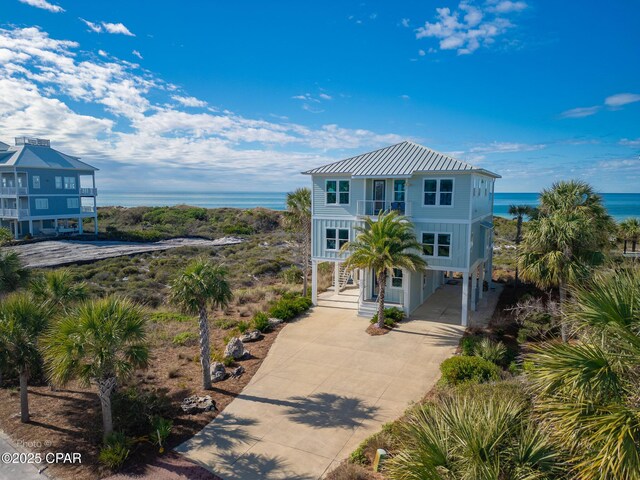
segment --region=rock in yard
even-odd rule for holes
[[[211,380],[214,384],[215,383],[225,380],[227,376],[226,370],[224,366],[221,362],[215,362],[210,366]]]
[[[253,330],[255,331],[248,332],[240,336],[240,340],[244,343],[252,342],[260,340],[263,338],[263,334],[258,330]]]
[[[249,352],[245,348],[241,340],[237,337],[233,337],[227,344],[224,352],[224,356],[233,358],[234,360],[238,360],[244,357]]]
[[[232,377],[236,378],[241,376],[245,371],[244,367],[240,365],[240,366],[237,367],[231,370],[231,377]]]
[[[184,412],[190,414],[194,414],[208,411],[213,410],[217,410],[215,402],[209,395],[201,397],[199,396],[193,396],[185,398],[181,403],[181,407]]]
[[[278,325],[284,322],[284,320],[276,318],[269,318],[268,321],[270,326],[273,327]]]

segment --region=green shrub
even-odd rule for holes
[[[242,334],[246,332],[250,327],[249,323],[245,321],[239,321],[236,325],[236,327],[239,333]]]
[[[361,465],[365,465],[369,463],[369,461],[365,453],[366,443],[365,445],[366,440],[362,443],[349,455],[349,461],[354,464]]]
[[[285,294],[282,298],[273,303],[270,308],[268,314],[271,317],[281,319],[284,321],[289,321],[308,310],[312,306],[312,302],[310,298],[299,295],[291,294]]]
[[[150,438],[153,444],[159,447],[159,453],[164,453],[164,448],[163,443],[170,434],[173,426],[173,422],[160,416],[152,416],[150,421],[151,425],[151,431]]]
[[[225,367],[229,367],[233,365],[235,361],[232,357],[224,356],[223,352],[217,350],[213,350],[211,354],[211,360],[215,362],[219,362],[223,364]]]
[[[180,346],[186,346],[195,345],[198,338],[198,335],[194,332],[182,332],[177,334],[173,337],[172,344]]]
[[[481,338],[477,336],[468,335],[461,338],[460,343],[461,354],[467,356],[474,356],[475,346],[480,342]]]
[[[99,462],[112,470],[118,470],[124,463],[130,454],[131,442],[122,432],[113,432],[106,438],[104,446],[100,450],[98,458]]]
[[[473,352],[475,356],[482,358],[495,364],[500,365],[504,362],[507,354],[507,347],[501,342],[495,342],[488,338],[482,338],[474,347]]]
[[[0,227],[0,245],[2,245],[11,241],[14,239],[13,236],[8,228],[4,227]]]
[[[384,309],[385,325],[392,328],[398,323],[404,320],[405,316],[403,311],[396,307],[390,307]],[[370,322],[371,323],[377,323],[378,319],[378,315],[376,312]]]
[[[224,330],[227,330],[236,327],[236,321],[232,319],[222,318],[215,320],[215,326]]]
[[[284,281],[290,284],[298,284],[302,282],[303,278],[303,273],[300,268],[296,266],[291,267],[286,269],[282,271],[282,276]]]
[[[254,328],[262,332],[267,332],[270,328],[269,319],[268,315],[263,312],[259,312],[254,315],[252,322]]]
[[[150,418],[155,415],[159,415],[165,417],[169,417],[174,411],[170,400],[165,394],[155,390],[139,390],[133,386],[125,389],[120,389],[113,393],[112,397],[113,419],[114,424],[122,427],[125,434],[131,437],[137,437],[147,435],[151,432]]]
[[[227,235],[250,235],[255,232],[251,227],[247,225],[237,224],[228,224],[223,226],[223,233]]]
[[[482,358],[474,356],[454,356],[444,361],[440,367],[443,383],[450,385],[456,385],[467,382],[472,382],[479,383],[489,381],[498,380],[500,376],[498,367],[494,364]]]

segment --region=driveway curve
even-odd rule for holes
[[[439,378],[439,364],[454,353],[464,328],[455,325],[416,319],[411,320],[384,336],[369,336],[365,332],[368,320],[357,317],[354,310],[318,306],[303,318],[286,326],[279,335],[257,373],[243,391],[214,420],[195,436],[178,447],[177,451],[226,480],[273,479],[319,479],[350,454],[362,440],[379,430],[382,425],[400,416],[411,402],[419,401]]]

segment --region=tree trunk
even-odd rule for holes
[[[385,300],[384,300],[386,284],[386,271],[383,270],[378,276],[378,317],[377,328],[383,328],[385,319],[384,312]]]
[[[212,389],[210,366],[210,351],[209,332],[207,310],[205,306],[200,309],[199,320],[200,348],[202,372],[202,379],[203,389],[208,390]]]
[[[22,365],[19,372],[20,394],[21,421],[21,422],[26,423],[30,421],[28,398],[28,372],[26,368]]]
[[[111,402],[111,396],[116,384],[116,377],[110,377],[110,378],[98,380],[98,395],[100,400],[102,413],[103,425],[103,441],[106,441],[107,437],[113,432],[113,426]]]
[[[562,278],[559,283],[560,308],[560,312],[561,318],[560,317],[561,335],[562,341],[566,343],[568,340],[568,328],[564,319],[564,311],[566,303],[567,296],[567,292],[566,281]]]

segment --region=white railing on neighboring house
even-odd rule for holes
[[[28,193],[28,188],[26,187],[0,187],[0,195],[9,195],[13,196],[18,195],[27,195]]]
[[[31,214],[30,213],[29,209],[19,209],[18,213],[19,215],[19,217],[27,217]]]
[[[94,207],[92,206],[81,206],[81,212],[84,213],[94,213],[95,211]]]
[[[79,189],[79,194],[82,196],[97,196],[97,189],[95,188],[85,188],[83,187]]]
[[[411,216],[412,212],[412,202],[395,202],[371,200],[357,200],[357,215],[362,216],[376,216],[383,212],[392,210],[406,216]]]
[[[0,209],[0,216],[4,217],[13,218],[17,218],[18,216],[18,211],[17,209],[3,208],[5,209]]]

